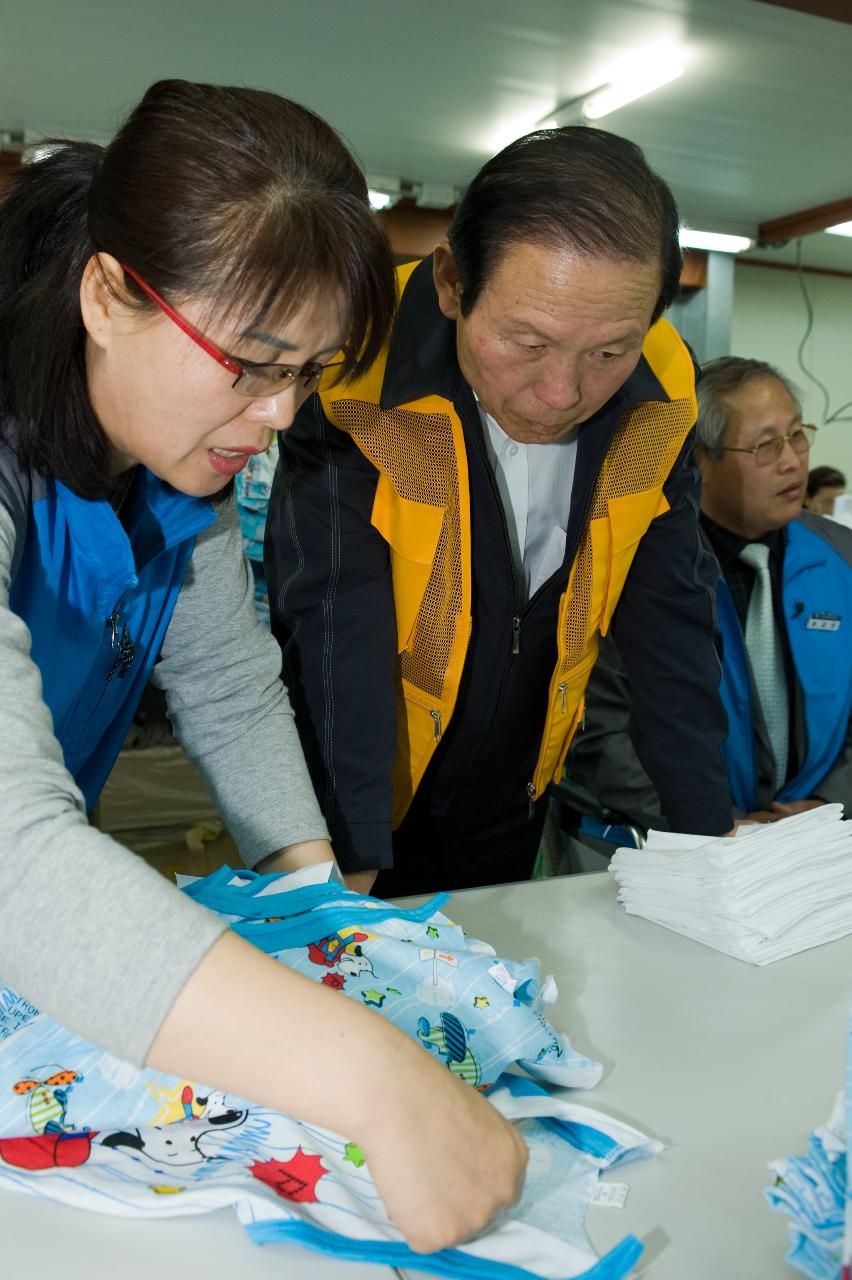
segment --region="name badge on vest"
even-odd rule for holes
[[[806,623],[806,629],[812,630],[835,631],[839,630],[841,623],[841,616],[827,612],[814,612],[808,619]]]

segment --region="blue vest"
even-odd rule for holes
[[[799,743],[800,771],[780,789],[776,798],[783,803],[812,796],[844,747],[852,704],[852,565],[815,527],[816,522],[795,520],[787,527],[782,589],[783,611],[793,662],[803,696],[805,743]],[[728,736],[722,749],[734,806],[749,813],[757,807],[756,739],[751,702],[750,671],[741,624],[728,585],[722,577],[716,587],[719,624],[724,646],[721,693],[728,717]],[[826,615],[840,621],[838,629],[826,629],[819,615]]]
[[[10,607],[27,625],[32,635],[32,657],[42,673],[43,697],[53,717],[53,730],[63,749],[65,764],[84,794],[90,812],[113,766],[166,633],[198,533],[215,521],[215,513],[209,502],[180,493],[141,467],[125,509],[127,533],[107,501],[83,500],[58,481],[38,482],[25,532],[10,594]]]

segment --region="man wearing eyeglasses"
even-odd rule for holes
[[[852,530],[801,509],[807,483],[810,450],[817,428],[802,424],[798,392],[781,372],[763,361],[725,356],[704,366],[698,390],[697,457],[702,476],[701,519],[703,533],[722,569],[716,600],[723,645],[722,695],[728,717],[728,737],[722,749],[734,803],[741,816],[769,822],[829,802],[842,802],[852,814]],[[630,698],[616,655],[607,649],[590,681],[586,733],[578,740],[569,763],[570,775],[615,811],[648,826],[660,805],[633,752],[626,734]]]

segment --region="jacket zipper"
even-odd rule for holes
[[[592,484],[587,497],[585,506],[570,549],[566,546],[566,554],[564,562],[569,565],[569,571],[577,554],[582,533],[586,527],[596,485]],[[532,819],[534,815],[535,801],[535,786],[532,780],[527,784],[528,808],[528,818]],[[567,710],[566,695],[567,682],[563,682],[557,687],[561,700],[561,709],[564,714]],[[538,589],[525,608],[529,609],[534,601],[550,580],[550,579]],[[517,630],[520,630],[521,617],[512,621],[518,624]],[[585,710],[580,728],[582,732],[585,722]]]
[[[442,737],[441,713],[437,710],[433,710],[429,712],[433,719],[434,725],[434,737],[437,742]]]
[[[512,643],[512,654],[516,655],[520,653],[520,637],[521,617],[517,615],[512,619],[512,630],[513,634]]]
[[[508,532],[508,526],[502,500],[487,451],[475,430],[470,432],[472,443],[484,460],[486,472],[500,513],[505,545],[512,575],[513,605],[517,609],[517,581],[513,554]],[[519,613],[515,613],[512,620],[512,645],[511,652],[513,656],[520,654],[520,635],[523,617],[556,574],[541,585]],[[595,491],[595,481],[589,488],[584,509],[569,553],[567,542],[564,562],[570,566],[577,553],[581,536],[587,522]],[[535,807],[535,785],[531,780],[526,787],[528,802],[528,818],[533,819]],[[566,710],[565,689],[560,686],[563,710]],[[439,716],[435,730],[440,728]],[[436,738],[441,736],[436,731]],[[438,713],[432,712],[434,718]]]
[[[471,442],[484,462],[486,474],[500,514],[505,547],[512,579],[513,611],[517,610],[517,584],[515,563],[508,528],[508,524],[501,496],[487,451],[477,432],[471,428],[470,433]],[[512,655],[519,654],[521,614],[515,612],[512,621]],[[486,429],[480,423],[478,409],[473,407],[482,430]]]

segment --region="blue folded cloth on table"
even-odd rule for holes
[[[317,871],[272,877],[224,868],[205,879],[186,884],[185,891],[227,919],[232,928],[282,962],[389,1018],[467,1083],[479,1088],[521,1130],[530,1150],[529,1171],[521,1204],[476,1241],[431,1255],[412,1254],[386,1212],[372,1182],[364,1151],[346,1138],[190,1081],[134,1067],[79,1039],[0,985],[0,1186],[115,1215],[153,1217],[199,1213],[229,1204],[257,1243],[287,1240],[336,1256],[479,1280],[618,1280],[632,1270],[642,1247],[632,1235],[599,1260],[585,1234],[584,1218],[601,1172],[632,1156],[660,1151],[662,1145],[599,1112],[550,1095],[538,1081],[588,1087],[600,1078],[601,1066],[578,1053],[541,1013],[557,993],[551,979],[542,980],[538,962],[501,959],[484,943],[470,938],[441,911],[446,895],[408,911],[349,891],[336,881],[310,883]],[[505,1074],[506,1067],[523,1068],[527,1076]]]
[[[847,1059],[845,1092],[839,1094],[827,1124],[809,1134],[806,1154],[777,1160],[769,1164],[775,1176],[774,1184],[763,1192],[771,1208],[789,1218],[786,1261],[813,1280],[850,1280],[850,1258],[852,1254],[852,1202],[847,1176],[847,1158],[852,1107],[852,1015],[851,1011],[847,1032]]]

